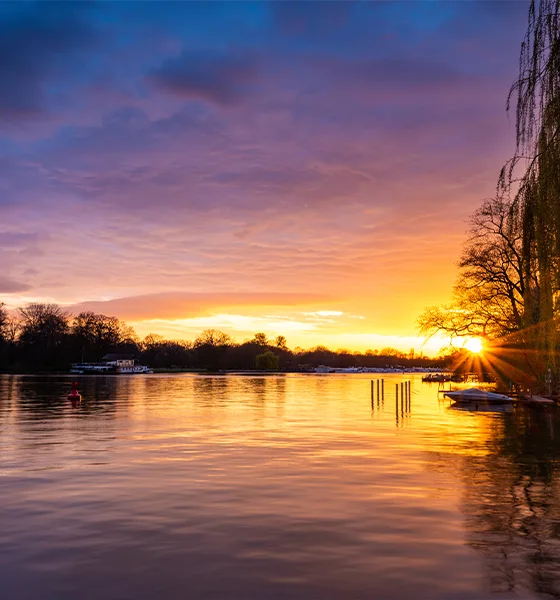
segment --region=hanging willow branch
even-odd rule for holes
[[[507,108],[510,109],[513,98],[517,97],[516,122],[517,152],[534,155],[536,148],[540,143],[543,116],[548,106],[557,99],[560,91],[560,41],[559,36],[560,14],[560,0],[541,0],[538,5],[532,0],[529,11],[529,24],[521,48],[518,80],[513,85],[508,96]]]
[[[554,356],[558,337],[554,320],[557,313],[556,303],[560,287],[559,257],[560,253],[560,0],[533,0],[530,5],[528,26],[520,53],[519,77],[512,87],[508,97],[508,110],[516,99],[516,153],[502,172],[501,183],[505,188],[517,187],[513,208],[522,226],[522,248],[526,282],[535,282],[526,287],[524,297],[524,323],[527,328],[539,323],[546,326],[535,328],[541,338],[534,342]],[[516,176],[521,170],[521,177]]]

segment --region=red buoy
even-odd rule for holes
[[[72,389],[70,393],[68,394],[67,399],[76,402],[81,400],[81,396],[77,389],[78,387],[78,382],[74,381],[72,385]]]

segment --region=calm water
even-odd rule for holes
[[[369,376],[352,375],[247,377],[208,377],[187,375],[80,378],[83,403],[74,409],[66,399],[71,378],[0,376],[0,596],[10,600],[117,599],[387,599],[560,598],[560,421],[556,413],[518,411],[490,413],[459,411],[438,400],[437,387],[413,378],[410,410],[395,410],[395,384],[402,376],[386,376],[385,399],[371,410]]]

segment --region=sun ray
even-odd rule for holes
[[[472,353],[477,355],[483,351],[483,342],[481,338],[468,338],[465,343],[464,347]]]

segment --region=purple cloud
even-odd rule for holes
[[[214,310],[225,310],[233,308],[263,306],[286,307],[316,305],[328,302],[328,297],[323,295],[308,293],[293,293],[273,292],[261,293],[257,292],[245,293],[204,293],[169,292],[118,298],[113,300],[84,302],[71,306],[70,310],[75,313],[89,310],[131,320],[158,319],[178,319],[202,315],[210,313]]]
[[[0,276],[0,294],[4,294],[19,293],[27,291],[31,289],[29,285],[19,282],[8,277]]]
[[[254,57],[248,54],[240,55],[232,52],[226,53],[184,51],[180,56],[167,59],[156,69],[149,74],[147,79],[157,88],[182,98],[195,98],[215,103],[222,106],[232,105],[251,92],[251,85],[255,82],[257,75],[257,63]]]
[[[41,5],[25,5],[10,17],[29,44],[13,62],[0,60],[0,71],[15,88],[3,91],[6,111],[28,125],[25,136],[0,135],[0,202],[4,234],[0,232],[0,262],[9,266],[10,278],[33,286],[33,296],[74,304],[90,299],[119,298],[90,308],[127,315],[179,315],[190,307],[225,308],[212,294],[286,293],[328,295],[340,291],[341,310],[368,316],[362,327],[413,330],[415,317],[424,305],[437,302],[450,288],[468,213],[494,190],[497,172],[510,151],[514,135],[504,112],[505,95],[517,69],[517,52],[525,24],[526,7],[501,3],[233,3],[100,3],[90,10],[91,18],[68,3],[44,8],[45,20],[21,16]],[[1,47],[17,53],[17,39],[0,23]],[[49,129],[37,127],[34,114],[49,115]],[[153,291],[183,296],[153,297]]]
[[[271,2],[270,5],[274,22],[281,32],[287,35],[302,35],[319,34],[323,35],[347,24],[356,3],[351,0],[339,0],[324,2],[311,2],[294,0],[286,2]]]
[[[0,120],[9,121],[27,119],[45,115],[48,111],[48,101],[54,81],[60,84],[64,77],[70,74],[76,59],[83,58],[83,52],[90,49],[96,38],[92,24],[85,19],[91,12],[86,5],[65,5],[48,2],[36,3],[5,3],[0,12],[0,79],[2,83],[0,87]]]

